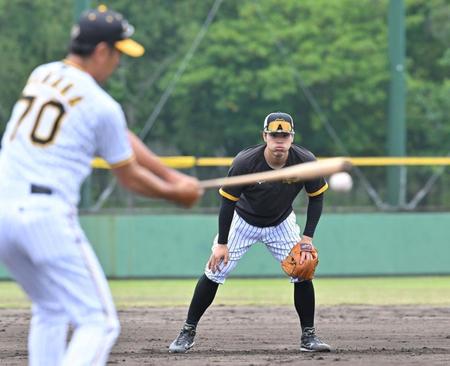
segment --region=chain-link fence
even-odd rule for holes
[[[353,181],[353,189],[348,192],[337,192],[329,189],[326,195],[326,201],[325,210],[332,212],[361,212],[410,211],[450,211],[450,177],[448,165],[404,166],[406,180],[404,184],[404,202],[400,202],[396,207],[386,204],[387,187],[387,166],[355,167],[352,173]],[[103,169],[95,169],[92,175],[83,186],[81,205],[81,210],[85,212],[109,212],[113,211],[182,213],[187,211],[169,202],[161,200],[142,198],[120,187],[109,170]],[[206,191],[200,202],[193,208],[193,212],[202,213],[214,213],[218,211],[221,198],[217,189],[211,189]],[[186,173],[198,177],[200,180],[226,176],[228,170],[228,166],[196,166],[181,170]],[[307,199],[306,195],[301,193],[294,203],[296,210],[305,210]]]

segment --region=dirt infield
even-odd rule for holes
[[[299,352],[299,334],[297,318],[292,307],[236,307],[214,306],[208,310],[199,326],[195,346],[188,354],[180,355],[167,354],[168,345],[177,334],[184,318],[186,309],[180,308],[141,308],[119,311],[123,331],[111,355],[109,364],[132,365],[173,365],[177,366],[206,365],[224,366],[237,365],[257,366],[286,364],[303,365],[450,365],[450,308],[410,307],[338,306],[330,307],[319,307],[317,311],[317,322],[318,334],[334,348],[333,352],[326,354],[305,354]],[[0,310],[0,365],[26,365],[26,340],[30,313],[25,310]]]

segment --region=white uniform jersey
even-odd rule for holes
[[[67,202],[73,205],[78,204],[80,185],[91,171],[91,161],[94,156],[99,156],[105,159],[111,166],[116,167],[126,163],[134,157],[126,132],[126,123],[123,111],[118,103],[103,90],[89,74],[65,62],[53,62],[38,67],[32,72],[24,89],[21,97],[15,105],[2,140],[2,148],[0,154],[0,183],[13,185],[17,182],[40,185],[50,188],[54,194],[61,197]]]

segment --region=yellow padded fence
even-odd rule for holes
[[[401,166],[405,165],[412,166],[441,166],[450,165],[450,157],[351,157],[350,160],[354,166]],[[163,163],[170,167],[178,169],[184,169],[191,168],[195,166],[203,167],[220,166],[230,166],[233,158],[227,157],[205,157],[183,156],[169,156],[167,157],[160,157]],[[110,167],[107,162],[100,158],[95,158],[92,163],[93,168],[100,169],[109,169]]]

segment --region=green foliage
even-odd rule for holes
[[[291,113],[296,123],[296,141],[322,156],[348,154],[356,156],[386,155],[389,74],[387,17],[389,0],[276,0],[222,1],[221,7],[157,118],[145,141],[160,155],[232,156],[246,146],[259,143],[263,119],[269,112],[280,110]],[[140,59],[123,58],[121,67],[105,86],[122,105],[127,115],[130,128],[139,133],[167,89],[174,81],[174,76],[199,33],[215,0],[157,0],[145,1],[111,0],[107,1],[91,1],[92,6],[103,3],[123,13],[136,28],[135,38],[145,46],[147,53]],[[405,0],[406,13],[407,149],[408,155],[444,155],[449,152],[450,116],[450,28],[448,20],[450,9],[449,0]],[[13,104],[17,98],[30,71],[38,64],[63,58],[74,13],[74,0],[0,1],[0,41],[2,46],[0,76],[0,118],[6,123]],[[380,186],[384,178],[383,173],[372,171]],[[330,135],[331,128],[335,131],[345,149]]]
[[[62,0],[57,2],[50,0],[40,0],[31,2],[27,0],[18,0],[14,1],[0,0],[0,42],[2,49],[0,56],[0,79],[2,87],[0,89],[0,117],[3,122],[0,127],[0,133],[2,132],[13,105],[18,97],[31,70],[39,64],[61,58],[64,56],[72,19],[72,14],[64,9],[71,9],[72,0]]]
[[[412,151],[417,155],[445,155],[449,153],[450,120],[449,122],[450,105],[449,101],[450,91],[450,29],[448,20],[450,15],[450,4],[444,0],[439,0],[431,2],[423,0],[409,0],[409,10],[412,14],[407,23],[407,35],[411,40],[407,45],[408,63],[408,103],[407,112],[408,136],[407,145],[408,151]]]
[[[223,2],[211,26],[158,118],[148,138],[148,142],[159,147],[159,153],[171,152],[203,156],[233,155],[245,146],[259,142],[262,121],[266,114],[275,110],[283,110],[293,114],[297,124],[297,142],[305,145],[320,155],[344,154],[329,136],[327,129],[332,126],[351,155],[385,155],[385,150],[389,71],[387,52],[387,1],[325,0],[242,1],[232,0]],[[124,59],[122,67],[108,83],[108,90],[123,104],[132,129],[139,132],[173,77],[182,60],[202,26],[214,1],[176,1],[158,0],[146,1],[110,0],[103,3],[125,14],[136,27],[136,39],[146,46],[146,55],[138,60]],[[406,0],[408,103],[407,111],[408,141],[408,154],[446,154],[450,125],[448,119],[448,89],[450,65],[450,40],[448,20],[450,6],[446,0]],[[2,85],[0,92],[0,117],[5,121],[30,71],[38,64],[63,57],[74,12],[74,2],[70,0],[9,1],[0,0],[0,36],[2,45],[0,78]],[[311,93],[320,110],[319,114],[304,91]],[[91,1],[93,7],[101,1]]]

